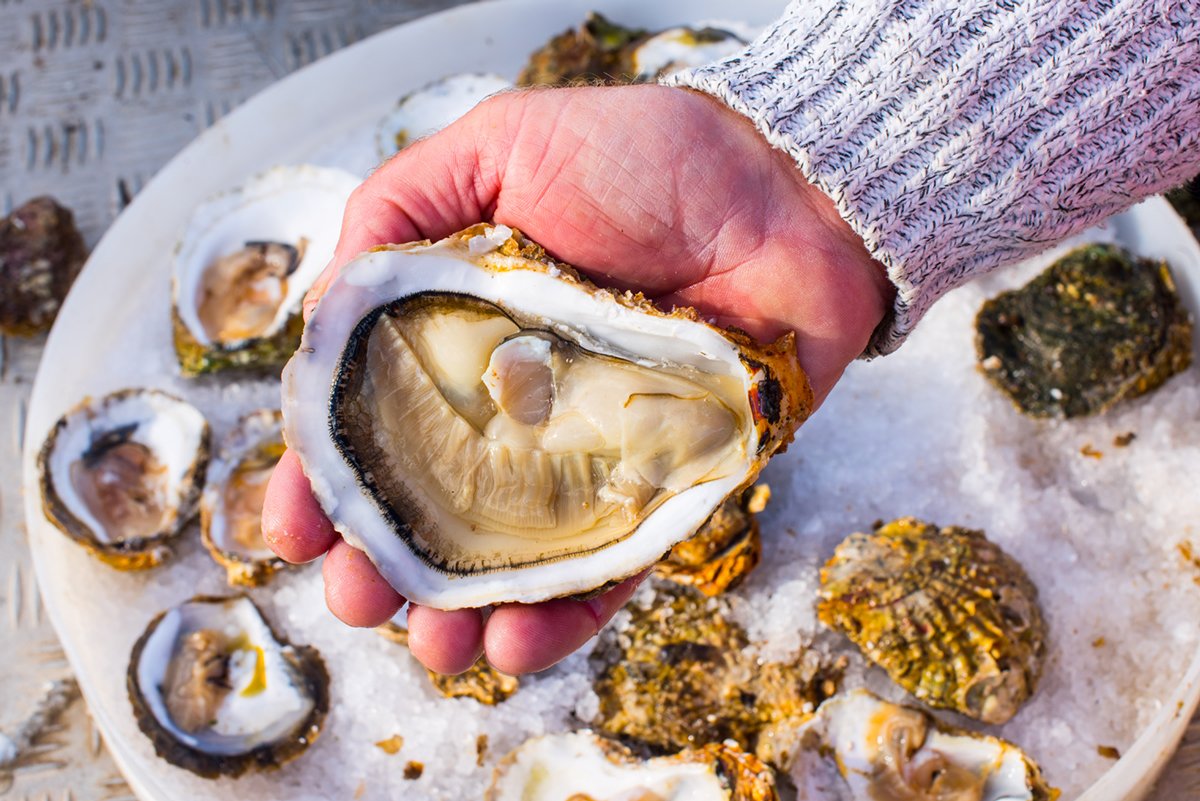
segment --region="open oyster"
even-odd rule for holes
[[[765,484],[757,484],[739,495],[729,497],[692,537],[676,545],[665,559],[656,565],[655,573],[666,580],[692,587],[707,596],[713,596],[738,586],[760,561],[762,549],[759,525],[755,515],[763,510],[770,497],[769,487]]]
[[[204,777],[239,776],[248,770],[276,768],[300,755],[317,737],[329,706],[328,674],[318,653],[312,647],[292,645],[275,633],[253,602],[243,595],[226,598],[198,597],[163,612],[152,621],[133,648],[127,678],[127,688],[137,722],[161,758]]]
[[[341,272],[310,317],[303,342],[284,373],[285,434],[327,515],[346,539],[366,552],[401,595],[434,608],[472,607],[507,601],[530,602],[589,591],[640,572],[699,527],[728,496],[748,486],[809,412],[812,398],[790,335],[769,346],[704,323],[690,309],[664,314],[643,298],[598,290],[508,228],[479,225],[439,242],[384,248],[359,257]]]
[[[209,456],[209,426],[199,411],[185,402],[157,390],[127,389],[96,399],[85,400],[57,421],[39,452],[38,467],[44,514],[53,524],[100,559],[117,568],[132,570],[156,566],[171,554],[168,545],[195,513]]]
[[[714,743],[666,757],[641,760],[619,744],[585,731],[539,737],[528,741],[506,756],[497,767],[486,801],[748,801],[778,801],[773,772],[754,757],[731,744]]]
[[[633,73],[630,61],[630,45],[646,36],[645,30],[625,27],[610,21],[602,15],[593,11],[577,29],[569,30],[552,38],[548,43],[532,54],[529,61],[518,77],[517,84],[521,86],[590,83],[622,83],[631,81]]]
[[[828,699],[811,719],[795,731],[789,771],[797,787],[797,801],[825,801],[829,799],[884,801],[1054,801],[1060,793],[1046,784],[1037,765],[1015,746],[997,738],[943,728],[919,710],[888,703],[864,690],[856,690]]]
[[[850,534],[821,571],[820,621],[846,633],[871,660],[882,666],[899,685],[932,706],[949,708],[990,724],[1008,721],[1034,691],[1041,672],[1047,634],[1035,588],[1019,564],[978,531],[955,527],[941,529],[913,518],[901,518],[871,532]]]
[[[455,675],[441,674],[431,670],[426,670],[431,683],[445,698],[471,698],[484,705],[493,706],[510,698],[519,688],[519,678],[496,671],[482,655],[466,672]],[[387,640],[408,647],[407,619],[407,607],[389,621],[375,629]]]
[[[232,368],[263,368],[282,365],[300,341],[302,301],[311,284],[331,259],[338,237],[343,207],[359,180],[344,171],[308,166],[277,167],[248,181],[242,188],[207,201],[193,212],[173,265],[173,324],[175,349],[182,373],[190,376]]]
[[[1192,322],[1178,295],[1167,264],[1139,258],[1111,245],[1089,245],[1069,252],[1021,289],[1006,292],[985,303],[976,317],[976,344],[981,372],[1008,396],[1020,411],[1035,417],[1073,417],[1100,413],[1124,399],[1142,395],[1188,367],[1192,358]]]
[[[380,122],[376,138],[379,158],[387,158],[416,140],[432,134],[446,127],[469,111],[483,99],[512,86],[511,82],[496,75],[479,73],[449,75],[401,98],[395,109]]]
[[[278,558],[263,539],[261,528],[262,509],[268,480],[285,449],[282,434],[282,414],[274,410],[260,410],[242,417],[210,464],[200,504],[201,533],[204,545],[215,560],[225,568],[230,585],[255,586],[263,584],[286,563]]]
[[[49,330],[68,291],[85,262],[87,251],[84,241],[74,222],[73,213],[49,197],[39,197],[28,201],[0,221],[0,334],[30,336]]]
[[[632,74],[639,80],[654,80],[679,71],[713,62],[740,51],[746,46],[746,42],[732,32],[714,27],[676,27],[658,33],[631,46],[630,61]]]
[[[746,633],[730,619],[726,604],[720,599],[705,599],[686,589],[660,584],[650,605],[630,604],[631,619],[628,626],[606,628],[590,660],[596,675],[593,686],[599,700],[599,714],[592,724],[605,733],[663,753],[729,739],[765,758],[771,753],[775,728],[793,726],[837,690],[845,662],[830,663],[814,651],[804,650],[795,661],[761,663],[749,649]]]

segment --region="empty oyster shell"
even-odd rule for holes
[[[1060,793],[1045,783],[1038,766],[1016,746],[996,738],[944,728],[918,710],[889,703],[864,690],[856,690],[828,699],[811,719],[795,731],[789,771],[797,787],[797,801],[825,801],[832,798],[867,799],[874,801],[1054,801]]]
[[[28,201],[0,221],[0,333],[18,336],[30,336],[49,330],[67,293],[86,260],[87,250],[83,239],[74,222],[73,213],[49,197],[39,197]]]
[[[1008,721],[1034,692],[1041,673],[1047,635],[1035,588],[1019,564],[978,531],[955,527],[941,529],[913,518],[903,518],[881,526],[871,533],[855,533],[844,539],[821,572],[820,621],[846,633],[870,659],[883,667],[898,685],[932,706],[949,708],[990,724]]]
[[[432,134],[446,127],[465,114],[481,101],[491,95],[512,87],[511,82],[497,75],[480,73],[449,75],[401,98],[395,109],[381,121],[376,136],[377,150],[380,158],[387,158],[416,140]]]
[[[53,524],[100,559],[117,568],[131,570],[155,567],[171,554],[168,545],[195,513],[209,456],[209,426],[199,411],[182,400],[156,390],[127,389],[96,399],[85,400],[57,421],[39,452],[38,466],[44,513]]]
[[[303,342],[284,373],[285,436],[302,463],[321,506],[345,538],[368,554],[388,581],[409,600],[437,608],[472,607],[507,601],[530,602],[589,591],[642,571],[701,525],[729,495],[749,485],[772,454],[786,443],[811,408],[812,398],[790,335],[765,348],[739,333],[713,328],[687,310],[664,315],[641,297],[598,290],[506,227],[479,225],[436,244],[420,243],[365,253],[341,271],[310,317]]]
[[[1004,293],[985,303],[976,317],[976,346],[981,370],[1023,413],[1036,417],[1073,417],[1101,413],[1120,401],[1147,393],[1190,365],[1192,358],[1192,322],[1178,295],[1167,264],[1138,258],[1112,245],[1090,245],[1071,251],[1022,288]]]
[[[843,661],[831,663],[814,651],[804,650],[793,662],[761,662],[748,648],[748,636],[729,616],[729,609],[722,599],[705,599],[687,589],[656,583],[657,593],[650,603],[630,603],[630,624],[606,628],[589,660],[597,675],[592,685],[599,699],[599,712],[592,724],[606,734],[662,752],[730,740],[766,759],[771,752],[771,740],[777,727],[792,727],[836,691],[844,666]]]
[[[300,755],[317,737],[328,709],[328,674],[316,649],[293,645],[275,633],[255,604],[243,595],[226,598],[197,597],[158,615],[134,645],[127,677],[127,688],[137,722],[162,759],[204,777],[239,776],[247,771],[276,768]]]
[[[761,560],[762,546],[759,525],[755,515],[763,510],[770,497],[769,487],[765,484],[757,484],[737,496],[731,496],[692,537],[676,545],[665,559],[657,564],[654,572],[663,579],[694,588],[706,596],[714,596],[738,586]]]
[[[262,537],[261,522],[263,502],[270,475],[285,450],[282,434],[282,414],[275,410],[260,410],[246,415],[240,420],[210,464],[205,487],[200,504],[201,535],[204,545],[213,558],[226,569],[229,583],[233,586],[259,586],[288,564],[276,556]]]
[[[773,772],[754,757],[731,744],[714,743],[666,757],[642,760],[617,743],[583,731],[533,738],[505,757],[497,767],[486,801],[590,801],[594,799],[653,799],[657,801],[778,801]]]
[[[302,301],[309,287],[330,260],[338,238],[343,207],[359,180],[344,171],[308,166],[277,167],[248,181],[242,188],[205,202],[193,213],[173,263],[173,324],[175,349],[182,373],[190,376],[232,368],[263,368],[282,365],[300,341]]]

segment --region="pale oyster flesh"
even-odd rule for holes
[[[299,754],[315,739],[328,706],[328,676],[318,655],[311,648],[294,646],[276,636],[255,605],[244,595],[230,598],[199,597],[164,612],[152,622],[133,649],[128,675],[129,694],[140,726],[163,759],[204,776],[239,775],[249,768],[276,767]]]

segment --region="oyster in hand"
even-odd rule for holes
[[[239,776],[249,770],[275,769],[300,755],[318,736],[329,705],[329,678],[322,660],[314,648],[294,645],[276,635],[255,604],[243,595],[226,598],[198,597],[163,612],[152,621],[133,648],[127,676],[127,689],[139,727],[165,761],[204,777]]]
[[[0,220],[0,335],[31,336],[49,330],[67,293],[86,260],[87,250],[70,211],[49,197],[38,197],[27,202]]]
[[[772,770],[733,744],[714,743],[665,757],[642,760],[621,745],[586,731],[532,738],[504,758],[497,767],[485,801],[779,801]]]
[[[692,537],[678,544],[655,568],[656,575],[671,582],[692,587],[707,596],[714,596],[738,586],[761,560],[762,548],[760,529],[755,515],[763,510],[771,494],[767,484],[757,484],[737,496],[729,498]]]
[[[952,709],[983,722],[998,724],[1010,719],[1035,690],[1041,671],[1047,633],[1035,588],[1020,565],[978,531],[956,527],[940,528],[913,518],[901,518],[869,532],[847,536],[821,571],[820,621],[848,635],[869,659],[883,667],[897,684],[932,706]]]
[[[1190,365],[1192,358],[1192,322],[1178,295],[1167,264],[1139,258],[1111,245],[1090,245],[1071,251],[1022,288],[1003,293],[984,304],[976,317],[976,345],[980,368],[989,381],[1006,393],[1018,409],[1029,416],[1068,418],[1101,413],[1120,401],[1147,393]]]
[[[729,496],[747,487],[809,412],[813,400],[790,335],[764,347],[743,334],[710,326],[689,309],[665,314],[640,296],[601,291],[505,226],[479,225],[441,241],[377,249],[347,264],[322,297],[284,374],[285,438],[298,456],[323,509],[348,542],[365,551],[395,589],[414,603],[444,609],[541,600],[584,593],[643,571],[697,529]]]
[[[797,801],[825,801],[829,799],[884,801],[1055,801],[1060,793],[1046,784],[1037,765],[1012,743],[995,738],[945,729],[918,710],[889,703],[862,689],[829,698],[811,719],[793,733],[790,773],[797,787]]]

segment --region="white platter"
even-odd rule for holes
[[[195,205],[277,163],[315,162],[363,172],[373,166],[375,125],[401,95],[448,74],[479,70],[514,77],[529,52],[555,33],[578,24],[588,9],[598,8],[623,23],[660,27],[701,19],[733,17],[763,25],[783,9],[783,0],[645,2],[641,0],[507,0],[466,6],[418,20],[344,50],[276,84],[209,129],[158,174],[105,235],[76,284],[49,339],[31,402],[25,437],[25,502],[29,535],[43,597],[97,723],[113,755],[140,799],[160,801],[229,797],[234,788],[244,798],[321,798],[324,785],[298,779],[294,764],[277,775],[205,784],[157,760],[135,729],[122,687],[130,645],[153,615],[199,591],[221,592],[223,579],[194,543],[183,549],[177,564],[144,575],[117,574],[89,557],[45,521],[33,468],[35,453],[54,420],[83,397],[130,386],[154,386],[194,399],[214,422],[218,438],[244,409],[276,402],[277,389],[264,382],[226,390],[217,381],[186,382],[178,376],[170,346],[168,260]],[[1200,696],[1200,654],[1123,758],[1080,798],[1084,801],[1113,801],[1141,797],[1175,746]],[[1200,278],[1200,248],[1160,199],[1136,208],[1113,225],[1115,237],[1143,254],[1169,258],[1195,311]],[[326,648],[334,628],[318,618],[319,598],[280,623],[290,637]],[[338,739],[349,737],[350,722],[339,716],[337,683],[347,679],[334,673],[334,705],[327,731],[302,763],[356,752]],[[830,415],[868,390],[871,365],[856,365],[822,415]],[[398,780],[361,786],[365,799],[447,797]],[[369,669],[401,659],[367,633],[355,633]],[[393,682],[405,692],[425,693],[421,671],[406,663]],[[281,582],[292,601],[300,590],[320,592],[311,570]],[[543,685],[546,695],[576,686],[564,678],[560,684],[533,684],[524,703],[536,704]],[[269,593],[255,593],[275,621],[282,618]],[[798,447],[785,458],[797,466],[803,457]],[[360,746],[377,758],[368,738]],[[371,672],[354,680],[380,680]]]

